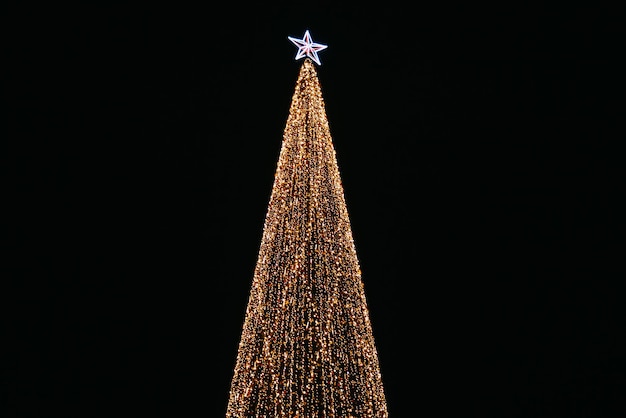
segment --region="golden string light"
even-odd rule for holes
[[[257,261],[254,273],[232,380],[226,414],[226,418],[388,418],[388,412],[360,269],[354,244],[339,171],[318,78],[313,62],[307,57],[301,66],[284,133]]]

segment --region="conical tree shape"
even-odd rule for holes
[[[307,57],[301,67],[284,132],[282,144],[242,331],[226,414],[227,418],[277,417],[298,418],[387,418],[388,414],[381,376],[359,264],[354,244],[339,171],[315,65]]]

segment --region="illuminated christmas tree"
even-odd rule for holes
[[[227,418],[279,417],[290,418],[388,418],[388,412],[360,269],[352,234],[336,157],[314,61],[320,64],[317,52],[327,46],[313,43],[307,30],[302,40],[290,38],[299,48],[295,59],[304,58],[296,84],[284,133],[279,157],[239,345],[226,414]]]

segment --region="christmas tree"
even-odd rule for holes
[[[304,57],[292,99],[283,138],[239,345],[226,414],[227,418],[275,417],[296,418],[347,417],[360,418],[388,418],[386,402],[372,328],[337,162],[314,60],[319,65],[317,52],[327,46],[313,43],[307,30],[302,40],[290,38],[299,48],[296,59]]]

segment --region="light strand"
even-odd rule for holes
[[[245,316],[227,407],[226,418],[296,417],[301,418],[388,418],[387,408],[366,299],[338,167],[318,78],[314,65],[306,58],[300,70],[285,129]]]

